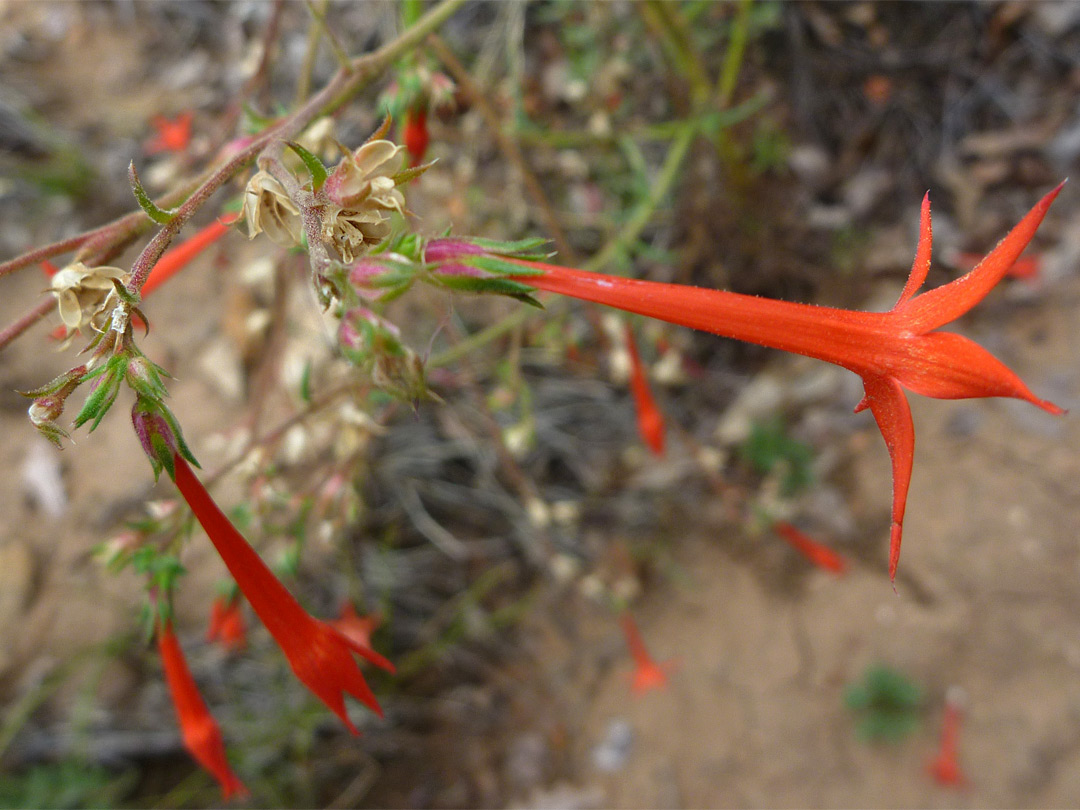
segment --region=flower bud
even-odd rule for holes
[[[465,256],[480,255],[486,252],[484,248],[477,244],[463,239],[447,238],[441,238],[428,242],[424,251],[424,262],[438,264],[450,261]]]
[[[172,478],[175,474],[174,455],[179,454],[198,466],[184,441],[178,424],[169,410],[161,402],[139,395],[132,409],[132,422],[137,436],[153,467],[156,479],[164,467]]]
[[[31,422],[37,427],[56,420],[63,413],[64,405],[64,398],[53,395],[47,395],[34,400],[28,411]]]

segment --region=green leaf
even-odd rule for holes
[[[149,198],[140,181],[133,160],[129,165],[129,179],[134,194],[142,210],[155,222],[162,225],[168,224],[175,217],[175,212],[166,211],[160,208]]]
[[[312,190],[317,193],[328,177],[328,171],[326,167],[319,158],[300,144],[293,141],[288,141],[287,144],[300,158],[311,175],[312,181]]]

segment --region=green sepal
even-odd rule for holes
[[[396,299],[409,290],[415,278],[411,276],[396,283],[386,286],[385,290],[379,299],[379,304],[384,304]],[[375,286],[383,287],[381,283]]]
[[[390,176],[396,185],[401,185],[410,181],[421,175],[437,163],[437,159],[417,166],[404,169]]]
[[[28,398],[34,399],[57,392],[62,388],[78,379],[80,384],[86,380],[85,371],[78,371],[78,369],[72,369],[54,378],[54,379],[44,385],[28,391],[16,391],[16,393]]]
[[[154,434],[150,436],[151,449],[153,450],[153,455],[150,459],[156,482],[163,467],[166,470],[170,478],[175,480],[175,470],[172,450],[162,436],[158,434]]]
[[[522,266],[495,256],[485,255],[461,256],[457,262],[502,276],[510,275],[515,276],[532,276],[543,275],[544,271],[539,269]]]
[[[137,315],[142,320],[144,328],[144,337],[148,337],[150,330],[150,321],[142,310],[138,307],[132,307],[130,314],[133,315]]]
[[[539,308],[544,308],[531,294],[536,288],[514,280],[502,278],[480,278],[469,276],[436,276],[439,284],[455,291],[474,293],[505,295]]]
[[[95,419],[89,431],[92,432],[96,428],[115,400],[119,392],[120,384],[120,378],[126,370],[128,358],[122,355],[111,357],[99,373],[96,369],[92,376],[97,376],[100,372],[108,377],[87,398],[73,422],[74,427],[78,428],[91,419]]]
[[[299,395],[302,402],[309,405],[312,400],[311,380],[312,370],[312,362],[309,358],[305,363],[302,372],[299,387]]]
[[[326,181],[329,173],[326,167],[318,157],[300,144],[294,141],[286,141],[287,145],[298,155],[311,175],[313,192],[318,192]]]
[[[191,463],[197,468],[201,469],[201,466],[186,443],[180,426],[175,417],[169,409],[163,405],[161,405],[162,414],[172,431],[174,439],[176,443],[176,449],[184,459]]]
[[[537,260],[550,257],[553,253],[548,249],[551,241],[540,237],[535,237],[511,241],[501,241],[475,237],[469,237],[463,240],[493,253],[514,256],[518,258]]]
[[[167,211],[160,208],[150,199],[141,183],[133,161],[129,165],[129,179],[134,195],[143,211],[155,222],[162,225],[168,224],[175,217],[175,211]]]
[[[47,423],[34,426],[41,435],[52,443],[59,449],[63,449],[62,439],[70,439],[69,433],[53,423]]]
[[[135,308],[141,301],[141,296],[137,293],[133,293],[128,290],[126,286],[117,279],[111,279],[114,289],[119,300],[130,307]]]
[[[110,331],[108,328],[100,331],[96,331],[89,343],[77,354],[84,354],[97,348],[105,336]]]

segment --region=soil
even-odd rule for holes
[[[918,438],[896,593],[886,573],[890,478],[887,452],[869,414],[850,415],[860,389],[851,375],[803,359],[737,351],[716,338],[697,335],[680,345],[710,376],[660,393],[674,429],[665,458],[653,461],[637,446],[629,394],[593,369],[530,367],[538,421],[556,420],[570,407],[572,425],[538,430],[538,449],[521,463],[550,503],[573,501],[582,513],[545,537],[559,548],[521,565],[514,599],[527,593],[531,606],[509,631],[484,621],[428,673],[408,678],[386,701],[388,722],[371,727],[360,740],[326,735],[317,754],[342,768],[309,802],[334,806],[716,807],[725,806],[1071,806],[1080,803],[1080,433],[1075,416],[1052,418],[1020,402],[911,400]],[[159,729],[173,722],[150,653],[136,630],[143,584],[132,574],[112,575],[90,553],[152,499],[174,497],[167,480],[154,485],[121,403],[96,431],[58,454],[29,427],[19,395],[72,365],[72,352],[41,351],[56,319],[48,319],[0,354],[0,690],[7,702],[0,733],[65,663],[120,638],[123,651],[105,657],[95,677],[64,680],[4,751],[9,772],[79,751],[79,728],[99,735],[102,762],[140,762],[147,772],[168,771],[180,747],[176,734],[137,737],[138,756],[119,731]],[[257,261],[261,247],[234,235],[178,277],[152,302],[153,331],[141,346],[176,377],[169,392],[195,451],[209,469],[222,462],[252,365],[223,319],[245,289],[217,272]],[[993,351],[1037,393],[1076,413],[1080,406],[1077,251],[1070,236],[1080,216],[1080,196],[1068,185],[1039,234],[1044,274],[1036,281],[1009,280],[956,328]],[[770,481],[754,477],[719,436],[737,415],[768,416],[735,396],[773,380],[781,389],[779,409],[817,452],[818,489],[789,506],[799,520],[829,538],[852,564],[843,577],[813,568],[769,532],[755,528],[750,505],[768,503]],[[784,175],[796,219],[847,211],[849,230],[867,230],[853,250],[870,270],[855,275],[820,270],[841,253],[819,257],[814,283],[782,276],[759,282],[833,299],[890,300],[914,249],[912,223],[929,146],[915,160],[898,157],[890,190],[904,198],[903,213],[884,202],[860,218],[841,186],[816,191],[793,171]],[[115,40],[108,9],[12,4],[0,8],[0,25],[53,54],[48,73],[32,74],[25,53],[5,45],[18,87],[72,133],[105,123],[92,111],[137,74],[139,62],[113,64],[108,75],[68,93],[83,48]],[[1075,97],[1066,85],[1038,87],[1042,104],[1024,122],[1048,127],[1035,147],[986,146],[956,171],[979,187],[971,215],[937,195],[935,231],[945,248],[961,245],[957,230],[976,232],[985,251],[1037,197],[1044,177],[1058,170],[1045,144],[1062,143],[1068,126],[1059,111]],[[876,663],[899,671],[923,689],[919,730],[897,744],[870,744],[860,738],[844,692]],[[240,667],[198,645],[207,607],[224,569],[204,545],[191,542],[177,623],[217,696]],[[127,203],[110,200],[96,213],[16,187],[0,196],[3,256],[58,236],[65,217],[112,216]],[[1051,29],[1050,12],[1017,12],[1007,5],[955,14],[957,53],[969,54],[966,26],[1015,26],[1010,52],[1036,40],[1065,49],[1076,26]],[[609,596],[621,588],[633,598],[633,612],[651,654],[674,663],[667,688],[636,697],[627,687],[631,665]],[[967,781],[960,790],[935,784],[926,766],[937,753],[946,691],[963,691],[959,760]],[[394,422],[395,432],[475,439],[469,401]],[[137,149],[157,96],[137,81],[102,141]],[[419,211],[457,211],[464,205],[454,186],[465,170],[446,156],[451,168],[437,169],[411,189]],[[786,22],[824,40],[874,27],[811,3]],[[1,279],[0,325],[20,315],[47,284],[35,268]],[[881,166],[890,138],[855,148],[831,131],[819,137],[835,170],[863,177],[855,153]],[[737,274],[739,263],[708,255],[691,233],[686,266],[699,277]],[[1046,78],[1011,58],[996,78],[1023,86]],[[703,446],[728,460],[719,484],[700,465]],[[365,519],[367,531],[408,517],[380,505]],[[690,213],[713,204],[690,182],[678,205]],[[139,9],[123,37],[155,42]],[[505,178],[482,167],[476,178],[495,200]],[[204,96],[193,81],[170,98],[180,109]],[[373,459],[388,464],[400,448],[389,439],[372,446]],[[462,517],[443,521],[461,536],[477,505],[461,501]],[[828,240],[802,232],[784,237],[809,252]],[[508,307],[459,310],[492,321]],[[157,777],[145,776],[140,800],[154,801]],[[556,446],[579,430],[585,451]],[[288,413],[287,402],[270,402],[267,421]],[[292,310],[317,324],[313,301]],[[801,115],[815,115],[789,102],[794,133]],[[235,483],[219,491],[231,503],[241,495]],[[559,567],[568,557],[579,567],[564,577]],[[1018,132],[999,122],[981,133]],[[862,86],[846,76],[842,97]],[[456,584],[460,570],[434,571]],[[498,532],[480,527],[469,542]],[[434,134],[452,140],[455,123]]]

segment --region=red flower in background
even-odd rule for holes
[[[631,614],[627,611],[622,614],[620,620],[631,656],[635,664],[635,669],[631,676],[631,690],[638,695],[654,689],[664,689],[667,685],[668,672],[677,665],[674,660],[661,663],[656,662],[646,649],[639,630]]]
[[[421,105],[406,112],[402,132],[403,143],[410,156],[410,167],[415,167],[421,163],[426,152],[430,139],[427,127],[427,109]]]
[[[631,365],[630,385],[636,408],[639,431],[643,440],[656,456],[664,455],[665,439],[665,426],[663,417],[650,389],[632,329],[627,323],[625,334]]]
[[[359,615],[353,605],[347,602],[342,607],[339,617],[331,622],[332,626],[352,642],[368,649],[373,649],[371,643],[371,637],[374,632],[382,623],[382,618],[380,614]]]
[[[928,764],[928,769],[933,778],[941,785],[951,787],[959,787],[967,783],[958,763],[958,740],[962,713],[958,700],[947,698],[945,703],[940,748],[938,755]]]
[[[162,152],[182,152],[186,150],[191,140],[191,126],[193,119],[193,112],[185,111],[172,120],[159,115],[151,118],[151,125],[157,133],[143,144],[146,154],[154,154]]]
[[[835,363],[862,376],[865,394],[855,410],[870,409],[885,440],[892,461],[893,495],[889,566],[890,579],[894,580],[900,552],[903,520],[912,467],[915,433],[904,389],[935,398],[1011,397],[1027,401],[1053,414],[1064,413],[1056,405],[1036,397],[1015,373],[975,343],[957,334],[936,331],[971,310],[1004,277],[1030,241],[1063,184],[1048,193],[972,271],[948,284],[916,295],[930,270],[931,226],[928,196],[923,200],[918,248],[911,273],[896,305],[886,313],[864,312],[774,300],[730,292],[611,276],[510,257],[501,260],[524,268],[529,272],[506,277],[543,290],[599,303],[664,321]]]
[[[349,694],[381,717],[383,712],[351,653],[355,653],[370,662],[391,672],[394,668],[382,655],[352,641],[330,625],[309,615],[280,582],[211,498],[182,455],[173,452],[174,481],[221,557],[245,597],[287,657],[296,676],[339,717],[353,734],[359,733],[345,712],[344,695]]]
[[[777,521],[772,527],[774,532],[815,565],[823,569],[839,575],[845,574],[847,569],[847,561],[840,555],[832,549],[820,543],[799,530],[791,524],[783,521]]]
[[[241,650],[247,646],[246,625],[240,606],[239,593],[229,598],[222,596],[217,597],[212,604],[210,621],[205,639],[210,642],[218,641],[225,650]]]
[[[169,622],[163,622],[158,625],[157,639],[166,678],[180,727],[184,746],[200,765],[213,775],[221,785],[223,797],[227,800],[234,796],[242,797],[248,795],[247,789],[230,768],[226,756],[223,738],[219,727],[203,701],[188,667],[181,648]]]

